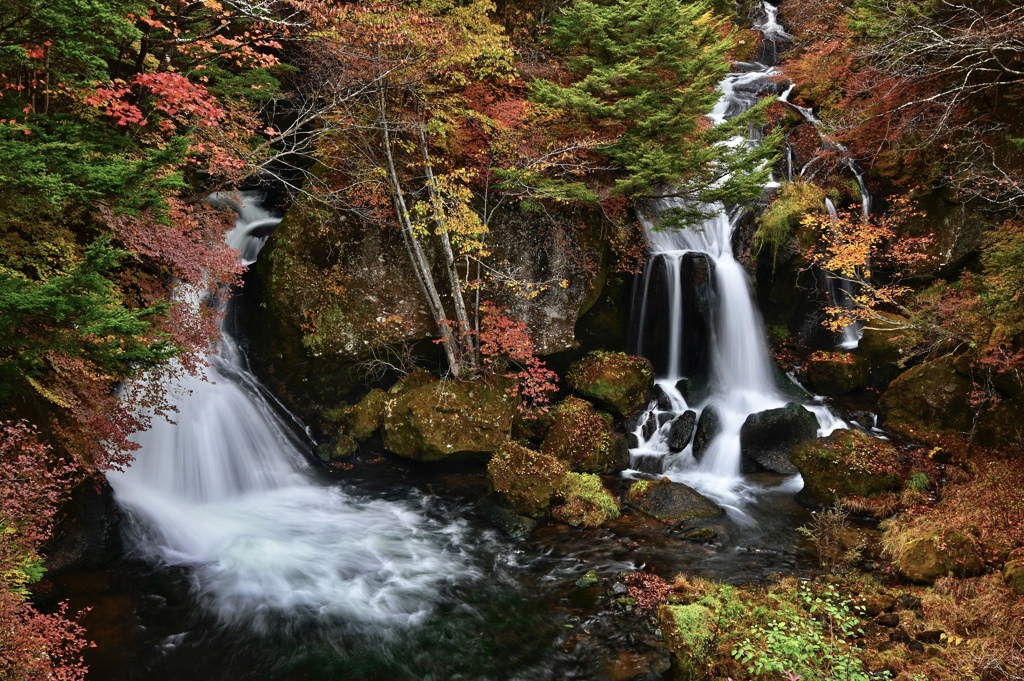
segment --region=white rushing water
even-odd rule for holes
[[[789,400],[779,388],[778,374],[767,351],[765,329],[754,303],[748,275],[734,256],[731,243],[733,229],[742,212],[727,213],[722,205],[712,207],[713,216],[700,225],[680,230],[658,230],[658,216],[669,209],[685,207],[676,199],[661,199],[638,212],[648,240],[649,255],[644,277],[640,280],[635,309],[635,352],[666,352],[666,363],[656,382],[670,403],[652,407],[656,426],[645,429],[645,416],[635,430],[639,445],[631,450],[632,467],[650,472],[659,472],[674,480],[688,484],[722,504],[738,521],[746,518],[743,507],[766,489],[750,483],[741,472],[740,428],[750,414],[785,406]],[[711,329],[708,383],[704,396],[691,395],[692,405],[677,387],[685,376],[680,364],[685,356],[701,349],[685,347],[683,259],[689,253],[705,254],[714,267],[710,312]],[[775,72],[769,64],[741,64],[742,71],[728,74],[720,86],[722,96],[709,117],[716,125],[750,108],[758,99],[759,86],[767,86]],[[699,413],[713,406],[722,426],[699,461],[694,457],[692,440],[681,452],[672,453],[668,444],[673,421],[688,409]],[[758,27],[770,44],[790,38],[776,21],[777,8],[764,2],[764,22]],[[832,415],[824,405],[812,402],[806,406],[819,420],[819,436],[847,425]],[[802,486],[798,475],[776,487],[776,491],[793,491]],[[652,338],[648,329],[656,320],[665,339]],[[660,296],[651,288],[663,280],[667,296]],[[775,48],[766,48],[766,61],[774,60]],[[731,143],[750,143],[741,139]]]
[[[443,525],[427,518],[414,504],[364,498],[319,482],[306,461],[300,439],[247,368],[233,338],[224,334],[202,377],[185,377],[166,386],[178,411],[175,424],[155,419],[152,428],[134,437],[141,447],[131,468],[108,476],[118,501],[132,519],[128,540],[137,555],[160,564],[189,567],[198,600],[221,621],[266,630],[280,619],[295,621],[311,619],[353,623],[366,633],[383,635],[418,621],[431,611],[452,577],[473,572],[460,557],[458,546],[461,529],[459,524]],[[278,221],[247,195],[240,206],[234,237],[241,251],[255,257],[267,233],[252,234]]]

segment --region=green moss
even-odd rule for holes
[[[612,430],[610,416],[602,414],[587,401],[570,396],[557,407],[541,449],[545,453],[567,462],[571,469],[578,472],[597,473],[612,473],[625,463],[623,454],[622,443]]]
[[[618,518],[620,514],[620,508],[614,497],[603,485],[597,475],[590,474],[568,473],[564,483],[557,493],[565,502],[551,510],[554,517],[573,526],[597,527],[607,520]]]
[[[568,472],[564,463],[555,458],[526,448],[514,443],[508,442],[491,459],[487,468],[489,486],[492,491],[502,495],[516,512],[531,517],[538,517],[544,515],[550,505],[552,497],[565,485]]]
[[[771,248],[774,260],[781,250],[788,247],[792,238],[797,237],[798,245],[805,249],[813,246],[817,235],[801,233],[801,219],[808,213],[824,213],[825,190],[811,183],[797,182],[784,184],[777,194],[769,207],[758,220],[758,228],[754,235],[754,245],[759,250],[767,246]]]
[[[567,381],[575,393],[621,416],[629,416],[647,403],[653,385],[654,375],[653,368],[648,359],[619,352],[595,351],[573,364],[567,376]]]
[[[887,492],[899,491],[903,482],[898,472],[900,467],[897,450],[889,443],[852,429],[836,431],[828,437],[797,446],[789,452],[790,459],[803,475],[805,484],[798,497],[802,502],[817,506],[831,506],[846,498],[853,497],[871,498]]]
[[[716,617],[710,609],[698,603],[684,605],[666,605],[659,608],[658,618],[661,630],[673,658],[672,670],[674,679],[702,679],[708,677],[708,663],[713,652],[717,627]]]
[[[925,493],[929,490],[930,484],[927,475],[923,472],[919,471],[915,471],[908,477],[905,488],[912,491],[921,493]]]

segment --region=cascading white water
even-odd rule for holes
[[[224,623],[249,625],[258,630],[269,629],[281,615],[293,622],[311,619],[353,624],[365,633],[382,635],[422,619],[438,602],[441,588],[456,576],[473,574],[456,550],[461,527],[433,522],[411,504],[363,498],[317,481],[305,458],[302,444],[244,364],[242,355],[230,335],[223,334],[217,352],[209,355],[204,378],[186,376],[165,387],[178,411],[175,423],[154,419],[153,427],[134,438],[141,445],[130,468],[107,475],[119,503],[130,515],[129,543],[140,557],[162,564],[191,568],[197,599]],[[233,236],[242,252],[255,256],[267,235],[256,233],[279,220],[260,208],[254,196],[246,195],[238,208],[239,215]]]
[[[656,382],[672,404],[653,407],[655,429],[642,421],[634,431],[639,445],[631,450],[632,467],[647,470],[658,465],[665,476],[689,484],[721,503],[736,519],[744,519],[743,505],[761,489],[748,483],[741,473],[740,430],[746,418],[753,413],[784,406],[788,401],[776,383],[777,374],[768,355],[763,324],[754,305],[748,275],[732,253],[731,237],[737,214],[730,216],[721,205],[709,208],[714,215],[699,226],[678,230],[658,230],[658,215],[669,209],[685,207],[677,201],[664,199],[652,202],[639,215],[649,243],[649,259],[637,298],[635,351],[643,354],[653,342],[645,328],[661,311],[650,309],[657,297],[650,292],[653,271],[664,271],[668,290],[668,317],[667,368]],[[680,264],[687,253],[704,253],[714,266],[713,326],[710,357],[709,394],[689,404],[677,386],[684,377],[680,371],[680,356],[695,349],[683,347],[682,281]],[[709,117],[716,125],[750,108],[757,102],[759,86],[767,86],[775,72],[769,64],[742,64],[744,71],[728,74],[720,86],[722,96]],[[671,454],[668,442],[674,418],[688,408],[699,412],[713,405],[720,419],[720,430],[698,462],[694,457],[692,443],[676,454]],[[788,40],[788,35],[776,21],[777,8],[764,2],[764,23],[758,26],[768,41]],[[845,425],[820,405],[808,405],[819,421],[819,434],[823,435]],[[786,489],[799,488],[799,479],[783,485]],[[732,144],[750,143],[741,138]]]

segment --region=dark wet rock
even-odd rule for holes
[[[922,612],[922,603],[919,597],[910,594],[902,594],[896,598],[896,604],[899,609],[917,612]]]
[[[798,472],[796,468],[789,460],[788,453],[791,448],[815,439],[817,434],[818,425],[816,416],[797,403],[789,403],[785,407],[763,411],[749,416],[741,427],[740,438],[742,457],[742,470],[749,473],[763,470],[786,475],[791,475]]]
[[[905,645],[911,642],[913,639],[905,629],[898,629],[890,634],[889,639],[891,642]]]
[[[658,428],[657,418],[654,412],[649,412],[646,420],[643,425],[642,432],[643,437],[645,440],[649,440]]]
[[[925,653],[925,646],[920,641],[913,640],[906,644],[907,649],[912,652],[919,653]]]
[[[538,524],[538,520],[518,513],[512,507],[506,500],[499,496],[489,495],[479,502],[478,510],[485,519],[508,536],[514,538],[522,538],[531,534]]]
[[[657,424],[659,428],[669,422],[673,420],[674,416],[672,413],[664,412],[657,415]]]
[[[896,613],[890,613],[881,615],[875,619],[875,623],[881,626],[892,628],[899,626],[900,622],[900,616]]]
[[[812,353],[804,369],[804,375],[808,384],[814,392],[821,395],[832,396],[844,395],[867,386],[870,369],[868,360],[859,355],[843,352],[818,352]]]
[[[691,519],[712,518],[721,516],[724,512],[712,501],[686,485],[663,478],[657,481],[643,480],[633,483],[627,495],[627,500],[630,505],[659,520],[670,523]]]
[[[516,514],[531,517],[540,517],[546,513],[554,496],[564,485],[568,472],[565,463],[554,457],[533,451],[514,443],[506,443],[491,459],[487,467],[489,490],[501,495]]]
[[[541,447],[542,452],[566,462],[572,471],[591,473],[610,473],[624,470],[628,463],[628,448],[625,438],[612,430],[611,417],[598,411],[594,406],[585,400],[569,396],[555,410],[550,428]]]
[[[627,594],[629,590],[627,585],[621,582],[617,582],[612,585],[611,591],[614,595],[619,596],[623,596]]]
[[[696,432],[694,436],[693,447],[693,456],[699,461],[707,450],[713,439],[718,435],[721,430],[721,420],[718,411],[714,405],[708,405],[702,411],[696,425]]]
[[[627,417],[648,404],[654,380],[653,367],[648,359],[623,353],[598,351],[591,353],[574,364],[568,373],[567,381],[573,392],[618,415]]]
[[[512,380],[495,377],[489,380],[443,381],[435,380],[403,392],[386,401],[383,418],[383,443],[387,450],[406,458],[421,461],[433,461],[456,456],[492,454],[509,440],[517,406]]]
[[[718,532],[714,528],[706,527],[696,528],[686,532],[681,536],[684,540],[703,543],[713,540],[718,536]]]
[[[690,387],[706,386],[708,381],[707,370],[715,319],[714,315],[716,291],[715,262],[708,254],[693,252],[684,255],[680,264],[680,274],[683,284],[682,313],[687,323],[683,326],[683,349],[681,370],[683,375],[691,377]]]
[[[625,441],[628,449],[634,449],[638,448],[640,444],[639,439],[634,432],[630,432],[625,435]]]
[[[853,606],[862,609],[863,614],[870,617],[874,617],[891,610],[896,606],[896,599],[889,594],[885,593],[879,594],[869,594],[860,596],[853,600]]]
[[[901,316],[879,313],[877,319],[873,320],[869,328],[865,329],[858,345],[858,351],[868,362],[871,379],[876,383],[884,385],[890,382],[904,370],[904,364],[911,355],[913,348],[913,343],[906,330],[909,326],[909,320]]]
[[[879,410],[885,421],[885,427],[911,437],[935,434],[962,434],[970,430],[974,411],[970,406],[970,397],[973,385],[970,378],[957,370],[954,359],[949,357],[913,367],[894,380],[879,401]]]
[[[652,399],[655,403],[658,410],[665,412],[672,412],[672,402],[669,396],[661,386],[656,384],[652,390]]]
[[[670,451],[677,453],[683,451],[692,438],[695,429],[697,416],[695,411],[687,410],[675,420],[669,431],[668,444]]]
[[[69,570],[99,567],[118,557],[122,550],[120,526],[121,516],[110,486],[103,476],[87,479],[74,488],[69,503],[63,506],[60,520],[54,528],[51,538],[43,549],[48,577]]]
[[[789,451],[789,458],[804,477],[804,486],[797,496],[797,500],[805,504],[817,507],[829,507],[851,497],[873,498],[885,493],[898,491],[902,486],[902,479],[897,472],[898,454],[894,446],[889,443],[856,430],[836,430],[828,437],[801,444]]]
[[[924,583],[932,583],[939,577],[950,575],[961,577],[970,577],[980,575],[984,569],[984,563],[977,540],[968,534],[957,532],[942,532],[935,530],[927,535],[910,540],[901,549],[896,561],[899,572],[909,580]]]

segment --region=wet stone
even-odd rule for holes
[[[881,626],[892,628],[899,626],[900,622],[900,618],[898,614],[894,613],[890,613],[888,614],[884,614],[876,618],[875,622]]]
[[[575,581],[574,585],[578,588],[584,588],[596,584],[598,581],[598,576],[596,570],[593,569],[586,572],[585,574]]]
[[[916,634],[915,639],[925,644],[940,644],[944,635],[944,632],[940,630],[928,630]]]
[[[707,450],[712,440],[718,435],[721,430],[721,420],[717,410],[712,404],[704,408],[696,425],[696,433],[694,437],[693,450],[693,457],[699,461]]]
[[[693,435],[696,424],[696,414],[693,410],[688,410],[681,415],[676,420],[669,431],[668,442],[669,449],[674,453],[682,452],[689,443]]]
[[[655,385],[652,391],[652,397],[658,409],[662,411],[668,412],[672,411],[672,402],[669,396],[660,385]]]

